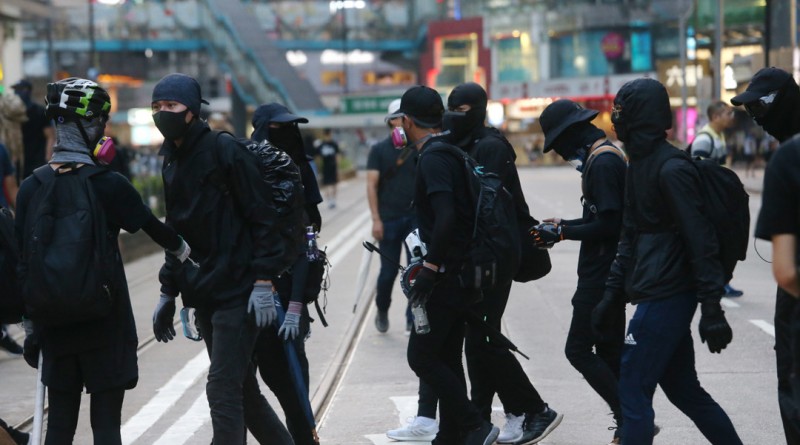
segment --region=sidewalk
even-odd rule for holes
[[[744,167],[735,166],[731,169],[737,174],[744,185],[746,191],[750,194],[761,194],[763,189],[763,181],[764,169],[762,168],[756,169],[753,174],[749,177],[746,176]]]

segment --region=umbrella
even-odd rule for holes
[[[42,441],[43,422],[45,393],[46,388],[42,380],[43,358],[42,352],[40,350],[39,358],[35,404],[35,408],[33,424],[33,430],[31,431],[30,444],[36,445],[40,445]]]
[[[317,443],[319,443],[319,438],[316,429],[316,423],[311,406],[305,381],[302,371],[293,340],[283,341],[284,350],[289,365],[289,369],[293,384],[307,421],[311,429],[312,436]],[[273,293],[277,311],[277,322],[276,329],[280,327],[283,323],[285,318],[285,313],[280,301],[278,293]]]

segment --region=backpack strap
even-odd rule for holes
[[[626,154],[619,148],[607,141],[602,144],[596,148],[592,152],[588,157],[586,163],[585,172],[588,172],[595,159],[602,154],[607,153],[612,153],[616,155],[622,159],[622,161],[628,164],[628,158]]]

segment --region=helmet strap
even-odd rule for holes
[[[89,140],[88,135],[81,121],[81,119],[77,118],[79,119],[75,119],[75,121],[85,143],[86,143],[86,147],[90,150],[94,149],[94,144]]]

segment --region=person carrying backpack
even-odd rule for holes
[[[743,105],[749,116],[767,132],[781,142],[781,146],[771,159],[765,170],[761,209],[758,216],[755,232],[757,238],[771,241],[773,246],[773,274],[778,285],[776,296],[774,323],[775,327],[775,348],[778,388],[778,404],[787,445],[800,445],[800,368],[800,317],[797,313],[798,305],[797,271],[796,246],[800,224],[796,198],[799,183],[797,169],[798,140],[792,137],[800,132],[800,89],[790,73],[775,67],[768,67],[757,72],[744,92],[730,100],[733,105]]]
[[[440,131],[444,108],[439,92],[424,86],[414,86],[403,94],[398,112],[401,116],[401,126],[410,142],[420,151],[414,199],[421,240],[427,247],[427,254],[410,290],[409,297],[415,319],[415,328],[410,335],[407,353],[408,363],[417,376],[432,388],[440,402],[440,426],[433,444],[464,443],[468,445],[487,445],[493,443],[499,433],[498,428],[482,418],[478,410],[468,399],[461,352],[464,339],[465,323],[469,307],[480,299],[480,290],[463,286],[459,278],[472,239],[474,208],[463,161],[448,151],[462,151],[447,143]]]
[[[95,444],[120,444],[120,421],[124,392],[136,386],[138,378],[137,351],[138,342],[127,284],[117,241],[120,228],[132,233],[142,229],[177,262],[185,261],[191,250],[173,229],[160,222],[150,211],[132,185],[122,176],[98,165],[110,162],[108,147],[102,138],[111,105],[109,94],[92,80],[69,78],[47,85],[46,110],[48,118],[55,119],[56,141],[53,158],[22,183],[17,199],[16,234],[22,254],[19,266],[20,283],[27,310],[24,357],[34,369],[39,365],[39,350],[42,355],[42,381],[48,388],[49,409],[46,445],[71,444],[78,421],[81,393],[84,387],[91,398],[91,424]],[[70,236],[75,233],[88,235],[76,240]]]
[[[288,342],[297,354],[307,395],[309,387],[309,364],[305,348],[305,342],[310,334],[311,319],[306,302],[306,284],[309,279],[309,262],[307,254],[307,245],[301,238],[297,259],[289,270],[274,280],[282,305],[286,310],[285,320],[281,326],[262,330],[259,334],[255,349],[257,366],[263,380],[276,396],[286,416],[286,425],[296,445],[313,445],[317,443],[312,433],[313,426],[308,424],[302,404],[309,401],[301,401],[292,381],[289,361],[284,350],[284,343]],[[321,225],[321,218],[318,206],[322,199],[317,181],[305,152],[298,124],[309,123],[307,119],[293,114],[283,105],[275,102],[259,106],[254,113],[252,122],[254,129],[250,139],[257,142],[267,140],[288,154],[299,168],[303,183],[305,202],[301,228],[312,226],[317,231]],[[253,409],[246,405],[244,410]]]
[[[615,260],[612,264],[603,298],[592,312],[592,326],[602,340],[615,336],[616,308],[627,299],[637,306],[624,340],[619,383],[619,395],[623,413],[622,444],[648,445],[653,443],[654,427],[653,394],[658,383],[672,403],[692,420],[709,442],[715,445],[734,445],[742,443],[726,413],[700,385],[696,370],[690,325],[699,303],[700,309],[699,335],[713,353],[720,353],[732,340],[732,332],[719,302],[724,291],[725,275],[719,255],[720,250],[714,225],[706,214],[706,203],[698,191],[704,186],[698,169],[688,155],[666,141],[666,131],[671,127],[672,115],[667,90],[657,80],[642,78],[625,83],[615,97],[611,116],[618,138],[624,143],[630,162],[626,174],[623,228]]]
[[[168,257],[160,273],[161,295],[153,315],[153,329],[158,341],[168,342],[175,334],[173,324],[176,297],[180,294],[185,307],[195,307],[200,332],[208,350],[210,362],[206,392],[209,403],[215,444],[243,444],[245,424],[261,444],[291,444],[290,436],[258,389],[252,358],[259,331],[275,323],[277,311],[273,297],[273,279],[283,272],[284,250],[288,248],[277,229],[277,211],[272,201],[271,188],[264,186],[257,157],[230,135],[213,132],[199,117],[202,100],[200,87],[196,80],[183,74],[166,75],[154,86],[151,105],[155,125],[165,138],[160,151],[164,158],[162,173],[168,225],[177,230],[193,247],[193,261],[179,264]],[[243,402],[259,410],[244,416]]]
[[[617,425],[611,444],[619,443],[623,419],[618,393],[618,381],[625,326],[625,307],[623,301],[610,310],[611,337],[602,340],[594,336],[591,329],[591,312],[602,298],[609,269],[615,256],[622,224],[626,163],[626,155],[608,140],[604,131],[590,123],[599,113],[594,110],[589,110],[570,100],[562,99],[552,103],[543,110],[540,121],[545,136],[544,153],[553,150],[581,173],[582,204],[583,210],[582,217],[574,220],[564,220],[560,218],[549,218],[535,230],[538,246],[548,248],[563,240],[577,240],[581,242],[578,264],[578,284],[572,299],[573,313],[564,351],[572,366],[582,374],[587,382],[610,407]]]
[[[471,385],[471,398],[485,420],[490,420],[493,399],[496,392],[502,403],[505,413],[506,423],[498,438],[498,443],[526,444],[540,441],[559,425],[563,417],[544,402],[513,353],[506,348],[488,340],[478,327],[468,325],[465,341],[465,352]],[[486,92],[479,84],[470,82],[457,85],[447,98],[447,110],[443,117],[443,129],[449,131],[448,140],[468,153],[487,171],[498,175],[506,189],[510,191],[516,212],[517,222],[508,230],[515,230],[517,225],[526,229],[538,223],[531,216],[522,191],[515,163],[516,156],[513,147],[497,130],[485,126],[486,110],[488,100]],[[502,318],[510,293],[513,280],[509,279],[483,291],[483,299],[472,307],[472,311],[496,330],[500,331]]]

